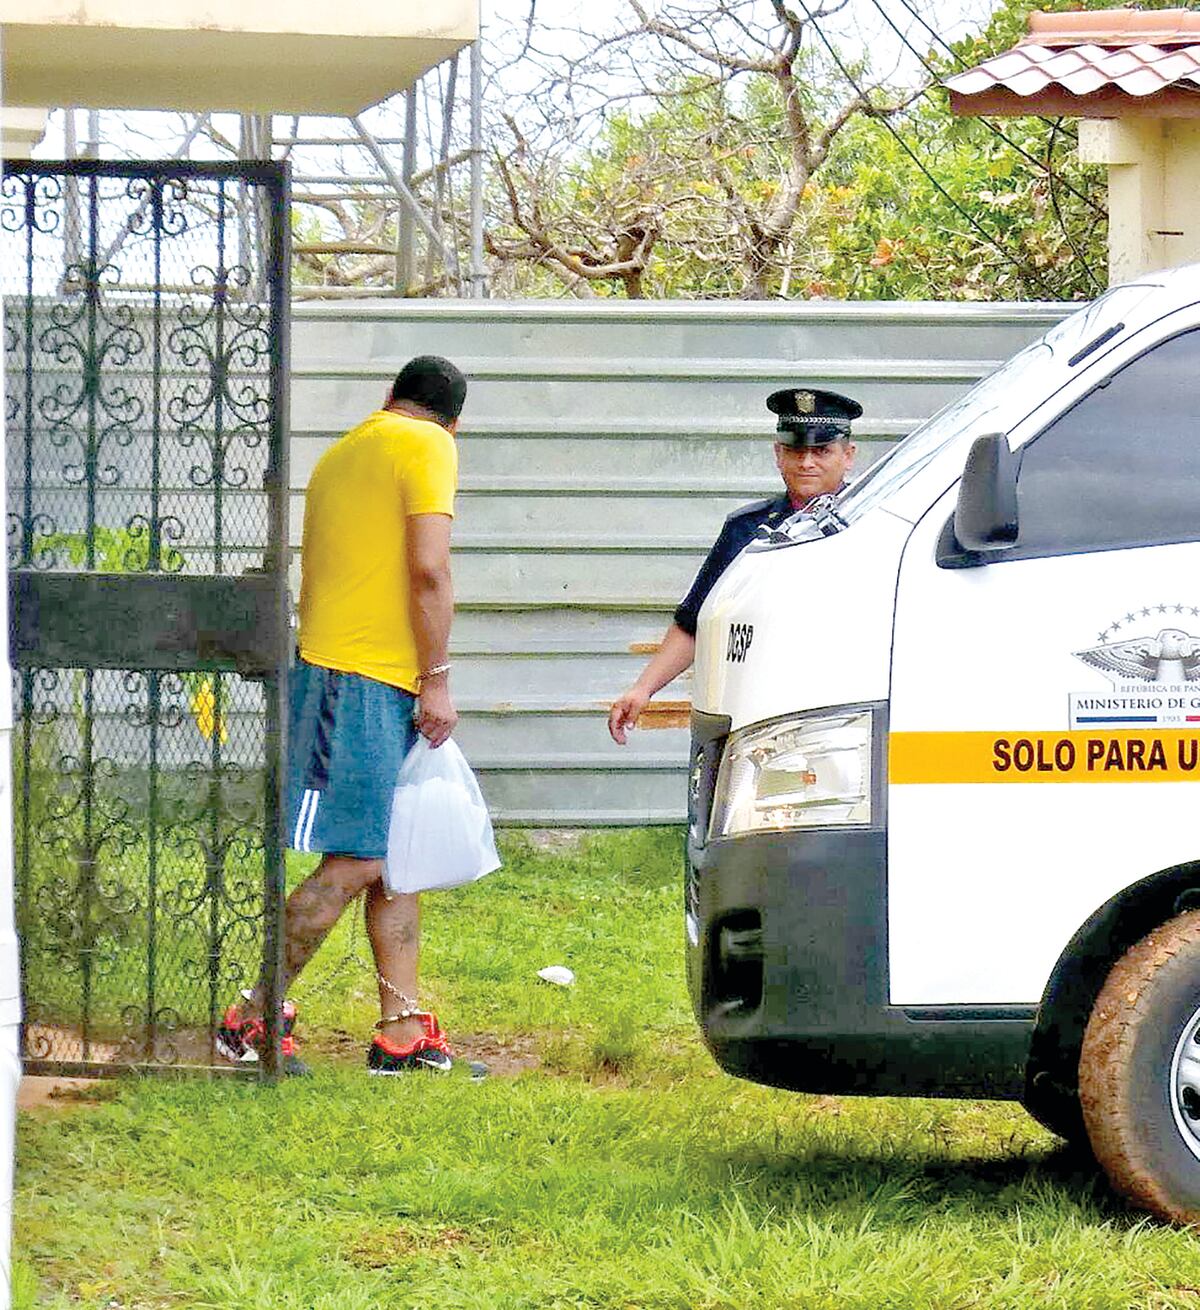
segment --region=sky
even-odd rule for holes
[[[626,0],[480,0],[485,37],[489,27],[524,24],[533,2],[536,21],[541,29],[578,29],[596,36],[619,21],[621,14],[629,12]],[[912,30],[929,38],[907,10],[905,0],[848,0],[842,12],[822,25],[843,44],[849,54],[867,48],[886,52],[899,49],[900,43],[888,22],[889,17],[902,31]],[[949,41],[980,28],[994,7],[992,0],[908,0],[908,4]],[[646,7],[652,11],[663,8],[663,0],[646,0]],[[792,0],[794,12],[802,12],[805,4]],[[819,0],[806,0],[809,8],[817,10]],[[766,0],[761,0],[765,12],[771,8]]]

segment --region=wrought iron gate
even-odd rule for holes
[[[271,164],[123,164],[83,161],[6,165],[0,202],[5,297],[7,510],[14,710],[14,848],[24,1007],[23,1057],[28,1071],[102,1073],[130,1067],[220,1066],[213,1039],[221,1013],[240,987],[265,978],[270,1016],[277,1014],[283,874],[280,810],[287,638],[286,409],[289,240],[287,166]],[[278,1040],[273,1030],[260,1070],[278,1072]]]

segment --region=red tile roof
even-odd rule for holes
[[[1049,13],[1034,12],[1029,17],[1029,31],[1020,44],[1034,43],[1051,46],[1069,46],[1084,43],[1109,47],[1125,45],[1150,44],[1158,46],[1200,43],[1200,13],[1184,9],[1150,12],[1119,9],[1093,12]]]
[[[1200,116],[1200,12],[1174,10],[1146,13],[1124,10],[1030,15],[1030,31],[1015,48],[945,80],[956,113],[1059,114],[1110,117],[1125,113]]]

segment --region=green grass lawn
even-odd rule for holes
[[[20,1118],[15,1244],[15,1307],[370,1309],[390,1307],[693,1309],[1055,1307],[1200,1307],[1200,1242],[1132,1214],[1016,1106],[801,1096],[754,1087],[718,1073],[696,1039],[682,979],[678,833],[649,831],[595,835],[563,848],[536,849],[520,834],[504,839],[505,869],[475,887],[426,898],[425,994],[464,1049],[494,1050],[510,1073],[475,1085],[464,1077],[370,1080],[360,1067],[375,1004],[364,931],[346,919],[295,991],[315,1076],[270,1089],[247,1083],[147,1080],[107,1089],[101,1103],[34,1111]],[[539,982],[537,968],[567,963],[578,976],[570,990]]]

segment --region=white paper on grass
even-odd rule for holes
[[[491,821],[475,776],[453,738],[435,750],[420,735],[401,768],[393,798],[384,881],[388,893],[409,893],[446,888],[472,882],[500,867]]]

